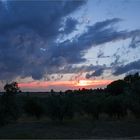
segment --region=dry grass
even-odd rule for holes
[[[138,120],[123,120],[119,121],[111,120],[106,120],[95,121],[91,119],[86,117],[76,118],[73,120],[66,120],[65,119],[63,123],[57,122],[53,122],[48,119],[49,118],[44,118],[39,121],[34,118],[26,118],[24,117],[18,121],[18,123],[8,125],[0,128],[0,138],[34,138],[32,139],[39,138],[54,138],[52,139],[59,138],[59,139],[66,138],[64,139],[73,138],[140,138],[140,121]]]

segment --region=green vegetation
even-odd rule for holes
[[[43,108],[39,102],[37,102],[39,101],[31,98],[28,98],[25,102],[23,106],[23,109],[27,115],[32,116],[34,116],[38,119],[40,119],[44,112]]]
[[[65,92],[59,92],[61,93],[54,92],[48,93],[48,95],[43,97],[39,96],[37,97],[29,95],[31,94],[26,95],[20,94],[20,90],[17,83],[6,84],[4,88],[5,92],[0,98],[0,126],[5,125],[9,123],[15,122],[24,116],[29,117],[34,117],[39,120],[45,117],[53,122],[57,122],[61,124],[67,120],[74,120],[82,117],[88,121],[88,118],[92,119],[92,121],[102,120],[102,116],[106,116],[109,120],[119,120],[124,119],[130,115],[133,115],[136,119],[140,119],[140,77],[138,73],[126,76],[123,80],[118,80],[111,83],[104,89],[100,89],[90,90],[86,89],[78,90],[69,90]]]

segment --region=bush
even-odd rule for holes
[[[39,118],[44,114],[44,110],[40,103],[39,102],[39,101],[34,100],[36,99],[30,99],[32,98],[26,100],[24,105],[23,108],[26,114],[31,116],[35,116],[37,119],[41,119]]]
[[[19,118],[20,115],[18,106],[16,102],[16,100],[14,96],[8,96],[4,94],[1,98],[0,103],[0,125],[2,125],[15,121]]]
[[[47,106],[47,114],[52,120],[56,120],[63,121],[64,118],[72,118],[74,114],[74,110],[72,101],[72,97],[71,97],[67,95],[52,95],[54,96],[50,96],[48,99]]]
[[[99,118],[99,116],[102,112],[103,102],[105,97],[103,97],[105,96],[97,93],[92,93],[94,94],[84,99],[83,99],[82,103],[83,101],[83,106],[84,112],[93,117],[93,118],[98,120]]]
[[[104,112],[108,114],[111,118],[115,118],[119,119],[125,117],[127,114],[127,109],[126,105],[124,101],[126,101],[122,98],[124,97],[120,95],[121,96],[111,96],[107,97],[105,101],[103,107],[104,105]]]

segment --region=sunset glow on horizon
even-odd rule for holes
[[[111,80],[80,80],[78,81],[45,81],[39,82],[41,81],[37,82],[21,83],[18,84],[19,87],[24,90],[25,89],[40,89],[41,91],[41,88],[48,90],[55,88],[53,89],[60,91],[60,89],[65,90],[71,89],[88,88],[86,89],[92,88],[103,87],[107,85],[113,81]]]

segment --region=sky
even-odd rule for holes
[[[57,91],[71,89],[104,87],[114,80],[120,79],[129,74],[140,71],[140,15],[139,17],[140,9],[140,0],[63,0],[20,0],[0,0],[0,90],[2,90],[4,84],[13,81],[18,81],[20,88],[24,91],[47,91],[53,89]]]

